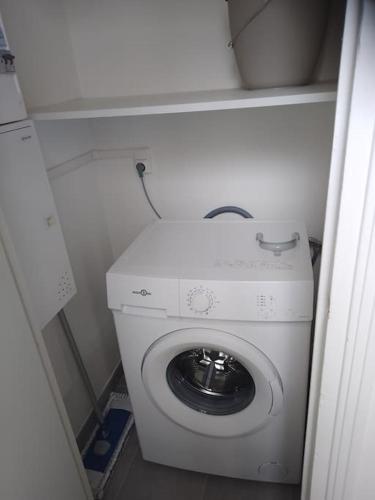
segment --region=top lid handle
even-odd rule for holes
[[[264,234],[260,232],[256,234],[256,240],[259,241],[259,245],[262,249],[267,250],[273,252],[275,256],[280,256],[282,252],[296,247],[297,243],[300,239],[300,235],[298,232],[292,233],[291,240],[286,241],[282,242],[273,242],[265,241],[263,235]]]

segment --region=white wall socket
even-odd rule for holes
[[[145,169],[144,174],[148,174],[152,173],[152,164],[151,151],[149,150],[144,150],[137,152],[134,156],[134,165],[135,165],[140,162],[144,164],[145,165]]]

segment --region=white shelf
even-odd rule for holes
[[[246,90],[240,89],[205,91],[168,94],[118,97],[82,98],[31,110],[31,117],[35,120],[53,120],[74,119],[125,116],[154,115],[219,110],[254,108],[335,101],[336,97],[336,84],[316,84],[308,86],[278,88],[259,90]]]

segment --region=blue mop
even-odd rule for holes
[[[134,422],[129,397],[125,395],[117,393],[112,393],[107,404],[103,414],[104,419],[102,424],[97,426],[82,453],[83,461],[92,490],[95,498],[101,499],[105,487],[131,428]]]
[[[130,401],[128,396],[120,393],[111,393],[108,401],[103,413],[101,412],[90,380],[72,333],[69,323],[63,310],[61,310],[58,314],[62,327],[75,359],[92,404],[98,423],[91,436],[82,453],[82,458],[93,493],[94,497],[98,499],[102,498],[106,484],[108,480],[134,421]]]

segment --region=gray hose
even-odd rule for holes
[[[244,218],[253,218],[253,216],[247,211],[246,210],[239,207],[233,206],[222,206],[211,211],[203,218],[208,219],[210,219],[224,213],[232,213],[237,214],[243,217]]]

